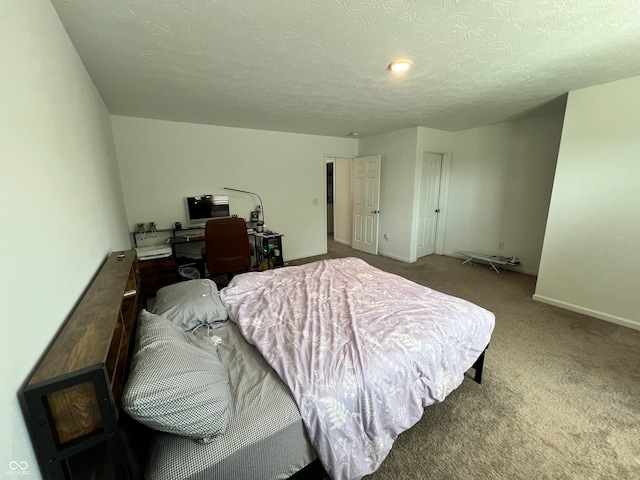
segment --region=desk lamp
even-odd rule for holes
[[[249,191],[238,189],[227,187],[222,187],[226,190],[229,190],[244,193],[250,194],[255,196],[259,199],[262,216],[262,220],[263,224],[265,223],[264,210],[263,203],[261,198],[257,193]]]

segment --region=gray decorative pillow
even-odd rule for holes
[[[228,317],[227,311],[221,301],[216,284],[211,279],[196,279],[173,284],[159,289],[156,295],[156,302],[153,309],[153,313],[163,316],[184,330],[189,330],[201,324],[207,324],[218,321],[225,321]]]
[[[128,379],[123,391],[121,406],[128,415],[137,421],[153,429],[187,437],[206,443],[225,432],[231,412],[231,396],[227,372],[218,357],[216,348],[210,340],[200,340],[190,333],[184,332],[164,318],[143,310],[139,321],[136,347]]]

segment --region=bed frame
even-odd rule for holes
[[[480,384],[482,383],[482,377],[484,364],[485,354],[489,346],[487,345],[484,350],[473,365],[472,367],[475,371],[474,373],[473,380]]]
[[[119,428],[120,398],[128,369],[136,320],[143,303],[139,296],[140,277],[136,253],[132,250],[110,254],[72,313],[38,364],[21,393],[21,402],[43,476],[54,480],[71,478],[74,464],[89,450],[102,445],[107,447],[115,477],[119,479],[131,479],[125,450]]]
[[[140,273],[135,250],[111,253],[72,313],[34,370],[19,395],[26,422],[29,428],[43,477],[54,480],[89,477],[95,468],[111,470],[106,476],[122,480],[136,480],[143,477],[135,440],[145,437],[149,431],[120,412],[120,400],[131,358],[137,317],[146,302],[140,288]],[[322,479],[325,473],[317,459],[293,476],[291,480]]]
[[[119,480],[132,480],[141,477],[141,470],[135,461],[138,456],[127,447],[131,420],[125,415],[120,416],[120,399],[127,374],[133,346],[137,318],[146,301],[140,292],[140,272],[135,251],[112,252],[109,256],[21,391],[20,398],[26,421],[30,431],[43,476],[55,480],[69,479],[88,464],[95,469],[95,450],[99,447],[107,450],[113,476]],[[323,479],[325,474],[320,462],[316,460],[292,476],[290,480]],[[475,370],[474,380],[481,384],[484,358],[484,351],[473,366]]]

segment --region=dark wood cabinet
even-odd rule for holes
[[[139,261],[142,289],[146,297],[154,297],[159,289],[165,286],[173,284],[178,281],[178,275],[175,258],[172,256],[164,258],[144,260]]]

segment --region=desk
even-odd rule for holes
[[[282,240],[283,234],[272,232],[257,232],[252,228],[247,228],[248,235],[254,237],[254,249],[255,261],[252,262],[254,268],[261,270],[265,270],[280,267],[284,265],[283,255]],[[205,235],[200,233],[196,234],[178,235],[174,235],[171,241],[175,257],[175,245],[179,245],[196,242],[205,242]]]
[[[154,297],[159,289],[165,286],[177,283],[181,279],[180,268],[188,265],[196,267],[204,276],[204,267],[200,255],[200,248],[195,252],[189,252],[190,257],[188,262],[180,261],[181,257],[185,252],[176,252],[176,246],[187,244],[198,244],[195,242],[204,242],[204,230],[200,228],[192,228],[180,230],[172,229],[158,229],[152,232],[131,232],[134,247],[163,246],[171,245],[171,255],[161,258],[139,258],[139,264],[141,280],[141,287],[147,297]]]
[[[195,228],[171,229],[159,229],[153,233],[149,232],[144,233],[131,232],[134,247],[152,244],[170,244],[172,249],[172,256],[167,258],[141,261],[141,268],[142,284],[148,296],[155,296],[156,291],[163,286],[180,281],[179,268],[186,266],[196,266],[204,276],[204,267],[200,255],[200,250],[204,245],[205,238],[204,227],[193,227]],[[251,237],[254,248],[252,264],[254,269],[265,270],[271,268],[276,268],[284,265],[282,242],[283,234],[272,232],[256,232],[248,222],[247,234]],[[189,263],[177,264],[176,260],[183,256],[193,261]],[[189,251],[177,252],[177,247],[194,245]]]
[[[197,269],[201,278],[205,278],[206,274],[205,262],[202,254],[205,244],[205,237],[203,229],[190,229],[188,230],[176,230],[173,237],[169,239],[173,254],[176,260],[176,265],[178,277],[178,281],[194,279],[194,274],[192,268]]]
[[[174,236],[169,240],[172,245],[182,244],[192,242],[205,241],[205,234],[198,234],[192,235],[194,234],[182,235],[176,235],[174,230]]]

